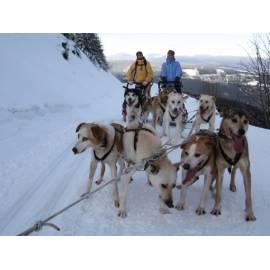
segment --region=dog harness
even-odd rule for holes
[[[115,130],[115,133],[113,143],[111,147],[108,152],[101,157],[98,157],[95,151],[93,151],[95,159],[99,161],[102,161],[106,159],[113,149],[114,145],[115,145],[117,136],[116,137],[116,132],[118,132],[122,134],[124,133],[123,131],[118,129],[118,128],[113,126]],[[106,142],[102,145],[106,145],[107,140],[106,138]]]
[[[106,159],[111,152],[115,144],[116,140],[116,134],[115,134],[113,143],[111,147],[108,152],[103,155],[102,157],[98,157],[95,151],[93,151],[95,159],[99,161],[102,161]]]
[[[135,132],[134,137],[134,148],[135,152],[137,150],[137,146],[139,131],[143,130],[148,132],[152,134],[154,134],[152,130],[145,128],[143,128],[143,124],[141,122],[138,127],[138,128],[127,129],[126,127],[125,132]]]
[[[174,122],[179,115],[179,112],[176,116],[172,116],[170,112],[169,113],[170,116],[172,121]]]
[[[213,113],[206,119],[202,116],[204,115],[200,113],[201,118],[206,122],[209,123],[210,120],[213,114]]]
[[[163,113],[165,113],[165,109],[159,101],[159,105]]]
[[[221,145],[220,141],[218,141],[219,148],[223,157],[228,164],[232,166],[235,166],[237,164],[241,157],[243,152],[236,153],[235,157],[232,159],[229,157],[228,156],[224,151]],[[223,138],[229,140],[230,140],[227,136],[220,132],[218,135],[218,137]],[[244,144],[244,139],[243,141],[243,146]],[[231,170],[230,168],[229,171]]]

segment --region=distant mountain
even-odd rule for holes
[[[108,55],[106,57],[109,62],[112,61],[110,62],[115,61],[130,60],[131,60],[135,59],[135,55],[128,54],[124,53],[116,53],[118,54]]]
[[[176,58],[178,60],[183,64],[194,65],[206,65],[204,64],[213,65],[221,65],[226,66],[235,67],[240,65],[240,63],[245,63],[249,61],[248,57],[236,56],[219,56],[203,55],[185,56],[177,55]],[[135,60],[135,55],[133,55],[122,53],[118,53],[120,54],[116,54],[108,56],[107,55],[107,60],[112,63],[117,62],[128,61]],[[156,53],[154,54],[146,54],[145,57],[150,61],[161,64],[166,59],[166,55],[161,55]]]

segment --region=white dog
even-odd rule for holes
[[[215,126],[216,104],[215,106],[215,104],[216,98],[212,96],[206,95],[201,95],[199,99],[199,106],[198,111],[197,113],[190,132],[189,134],[190,136],[195,128],[195,133],[197,133],[200,129],[200,125],[204,123],[208,123],[209,125],[209,130],[213,132],[214,132]]]
[[[119,173],[121,173],[124,167],[122,137],[124,131],[124,127],[118,124],[114,124],[86,123],[82,123],[75,129],[78,134],[78,140],[76,144],[72,150],[74,154],[79,154],[83,152],[88,148],[92,148],[92,157],[90,165],[89,174],[89,180],[87,189],[87,193],[91,191],[92,184],[98,162],[102,163],[101,177],[103,176],[105,168],[104,167],[105,164],[109,165],[111,172],[111,177],[116,179],[117,175],[117,169],[116,164],[119,163],[120,167]],[[114,182],[113,187],[113,198],[115,206],[119,208],[119,200],[118,187],[116,182]]]
[[[160,150],[161,146],[161,141],[152,126],[133,123],[127,127],[123,136],[124,157],[129,164],[141,162],[145,158],[147,158]],[[169,213],[169,208],[173,207],[172,190],[175,187],[177,171],[179,164],[174,164],[174,166],[165,154],[157,160],[148,164],[148,168],[146,169],[150,183],[158,189],[160,200],[160,213]],[[123,190],[120,199],[120,209],[118,215],[121,217],[126,217],[127,213],[126,208],[126,203],[129,184],[131,177],[135,172],[134,170],[127,173],[121,177],[121,182],[123,186]]]
[[[171,92],[168,97],[168,99],[165,112],[163,118],[163,136],[167,136],[172,143],[176,144],[182,136],[184,116],[186,112],[184,105],[184,101],[187,97],[188,96],[184,97],[180,94],[176,92]],[[170,122],[175,122],[176,124],[176,134],[174,140],[172,140],[170,132]]]

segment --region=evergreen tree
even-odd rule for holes
[[[92,62],[97,66],[101,68],[106,71],[109,69],[109,66],[106,59],[105,54],[104,56],[102,45],[100,40],[97,34],[95,33],[67,33],[63,34],[66,38],[75,42],[75,46],[74,50],[77,55],[78,53],[77,49],[80,49],[90,60]]]

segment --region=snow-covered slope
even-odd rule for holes
[[[85,191],[89,164],[89,151],[77,156],[72,155],[71,149],[75,141],[75,128],[80,122],[120,120],[120,116],[123,90],[120,83],[110,74],[97,69],[84,57],[80,59],[72,55],[68,62],[62,58],[61,35],[33,35],[0,35],[0,90],[1,94],[0,107],[0,235],[13,235],[21,232],[38,220],[45,218],[77,199]],[[224,181],[222,215],[217,218],[209,214],[213,204],[213,199],[209,194],[206,204],[207,215],[197,217],[195,210],[198,204],[203,180],[198,181],[188,190],[187,209],[180,212],[173,208],[170,215],[161,215],[158,210],[158,196],[156,190],[148,185],[143,171],[136,173],[128,195],[128,217],[124,219],[117,218],[117,210],[113,207],[110,187],[106,187],[89,199],[72,208],[51,221],[61,227],[61,232],[46,227],[35,235],[266,235],[270,234],[270,216],[269,212],[270,200],[270,187],[267,170],[269,163],[268,159],[270,152],[269,131],[250,126],[248,134],[252,174],[252,187],[254,210],[257,222],[247,223],[244,219],[244,193],[243,182],[237,173],[237,193],[231,193],[228,188],[229,180],[227,174]],[[187,108],[191,112],[197,105],[196,101],[188,98]],[[178,161],[180,157],[180,150],[170,153],[171,160]],[[175,189],[173,198],[178,199],[179,191]],[[106,170],[106,179],[109,180],[109,170]],[[156,92],[155,85],[152,93]],[[215,126],[218,127],[220,118]]]

